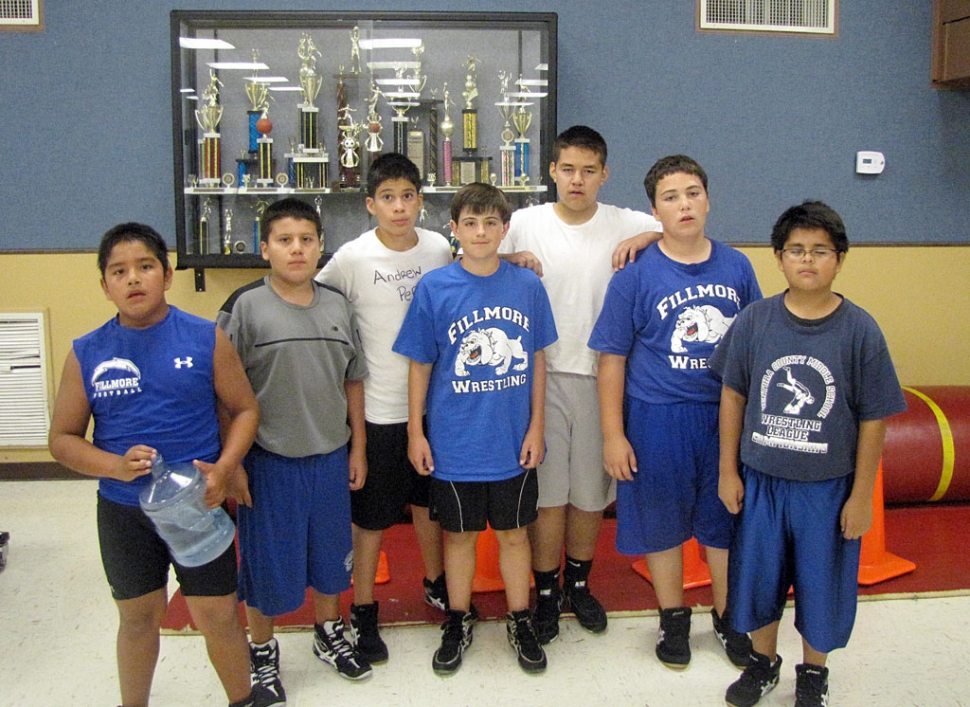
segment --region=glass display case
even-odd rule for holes
[[[265,206],[284,196],[297,196],[316,206],[324,224],[324,257],[372,226],[364,205],[368,165],[381,152],[396,151],[410,156],[422,175],[425,206],[418,225],[448,235],[448,203],[462,184],[486,180],[507,191],[516,208],[554,198],[547,174],[556,127],[557,16],[553,13],[374,13],[175,11],[171,13],[172,91],[178,268],[195,268],[200,279],[205,268],[260,267],[258,220]]]

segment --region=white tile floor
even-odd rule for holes
[[[689,670],[679,674],[661,667],[651,652],[657,625],[656,614],[612,616],[609,631],[600,637],[587,634],[572,620],[563,620],[561,637],[548,647],[549,669],[542,676],[527,676],[518,669],[500,623],[480,623],[461,671],[448,679],[435,676],[429,665],[440,636],[437,627],[402,627],[383,630],[392,658],[364,683],[345,682],[311,654],[309,633],[281,633],[282,671],[290,707],[334,705],[381,707],[444,705],[450,707],[608,704],[612,707],[685,707],[723,704],[724,689],[738,675],[720,652],[706,616],[695,617],[692,644],[695,656]],[[114,653],[115,611],[100,568],[94,520],[95,481],[0,482],[0,529],[11,531],[8,567],[0,576],[0,707],[80,706],[107,707],[118,705]],[[851,646],[831,656],[831,705],[841,707],[903,706],[970,707],[970,595],[862,602]],[[202,639],[196,636],[164,636],[154,684],[153,705],[171,707],[227,704],[222,690],[206,659]],[[760,703],[767,706],[792,705],[799,642],[788,613],[780,650],[786,661],[782,683]]]

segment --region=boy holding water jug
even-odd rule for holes
[[[196,567],[180,565],[138,503],[140,494],[150,484],[152,463],[161,453],[170,464],[193,463],[206,477],[206,504],[217,507],[229,494],[249,504],[246,477],[237,468],[256,435],[259,407],[235,350],[226,335],[213,324],[168,305],[165,294],[174,279],[163,238],[149,226],[125,222],[104,234],[97,254],[102,289],[119,313],[103,326],[75,341],[64,367],[51,424],[49,443],[51,454],[64,465],[83,474],[99,478],[97,519],[103,567],[120,615],[117,655],[121,696],[124,707],[147,707],[160,644],[159,629],[166,610],[169,567],[172,563],[192,618],[205,638],[208,654],[232,707],[262,707],[268,702],[261,685],[251,685],[246,637],[236,610],[237,559],[231,543],[216,559]],[[85,437],[92,416],[94,420],[93,442]],[[221,440],[217,407],[224,415]]]

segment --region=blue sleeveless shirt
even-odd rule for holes
[[[215,324],[172,307],[161,322],[146,329],[135,329],[119,325],[117,316],[98,329],[74,341],[73,348],[80,365],[87,398],[95,424],[92,443],[100,449],[122,456],[132,445],[141,444],[153,447],[170,463],[190,462],[194,459],[215,462],[221,451],[213,375],[213,361],[215,345]],[[101,478],[99,488],[101,496],[118,503],[137,506],[139,493],[152,478],[149,474],[130,482]]]

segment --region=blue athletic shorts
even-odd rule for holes
[[[719,454],[718,403],[683,403],[664,405],[651,404],[628,396],[625,402],[625,430],[636,456],[638,470],[632,481],[618,481],[617,486],[617,524],[616,547],[621,553],[635,555],[659,552],[674,548],[695,536],[701,545],[721,549],[729,548],[734,520],[717,496]]]
[[[184,597],[196,596],[217,597],[235,593],[237,584],[237,566],[235,545],[230,545],[221,556],[204,565],[190,568],[181,566],[173,560],[167,546],[158,534],[154,525],[139,506],[128,506],[107,499],[98,494],[97,521],[102,562],[113,598],[119,601],[137,598],[167,586],[170,564],[174,569]]]
[[[253,445],[244,462],[253,501],[252,508],[240,505],[237,512],[240,550],[239,598],[267,616],[276,616],[298,609],[305,602],[307,586],[325,594],[338,594],[350,587],[352,556],[348,450],[346,445],[328,454],[297,458],[280,456]]]
[[[745,494],[743,507],[729,556],[729,606],[734,626],[738,631],[749,632],[781,619],[789,588],[794,587],[795,627],[813,649],[825,653],[846,646],[852,630],[856,613],[861,540],[844,540],[840,528],[841,510],[851,491],[853,475],[824,481],[802,482],[773,477],[744,467]]]

